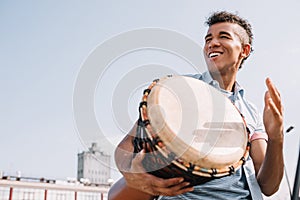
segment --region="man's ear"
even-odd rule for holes
[[[251,51],[251,45],[249,44],[245,44],[243,45],[242,54],[241,53],[242,57],[246,58],[250,55]]]

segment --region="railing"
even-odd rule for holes
[[[61,183],[34,182],[25,181],[11,180],[0,179],[0,200],[106,200],[109,187],[108,185],[98,186],[85,186],[81,184]]]

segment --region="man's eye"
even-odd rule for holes
[[[221,35],[220,38],[230,39],[229,38],[229,37],[225,35]]]
[[[206,41],[204,42],[209,43],[207,42],[211,41],[211,38],[208,38],[204,40]]]

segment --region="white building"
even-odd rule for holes
[[[89,182],[92,184],[108,184],[108,180],[110,179],[110,155],[107,155],[100,151],[100,149],[98,148],[96,143],[92,143],[92,145],[89,149],[89,151],[83,152],[78,154],[78,158],[77,179],[79,180]]]
[[[0,199],[3,200],[107,200],[107,194],[109,189],[109,185],[93,186],[86,186],[78,182],[71,183],[64,181],[51,180],[41,179],[40,180],[32,178],[7,177],[0,177]]]

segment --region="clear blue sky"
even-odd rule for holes
[[[299,65],[297,61],[300,51],[300,29],[298,25],[300,17],[300,1],[296,0],[278,1],[260,1],[256,0],[244,2],[223,0],[216,2],[192,0],[188,1],[170,0],[160,1],[156,0],[148,1],[141,0],[111,1],[73,1],[69,0],[61,1],[15,1],[1,0],[0,5],[0,89],[1,93],[0,104],[0,170],[13,174],[19,169],[25,176],[57,178],[76,177],[77,154],[86,148],[80,139],[74,119],[73,104],[73,93],[77,76],[84,62],[97,46],[119,34],[130,30],[151,27],[172,30],[188,37],[201,46],[206,29],[204,22],[206,18],[212,11],[225,10],[236,12],[248,19],[253,26],[254,32],[254,52],[246,62],[243,69],[239,73],[238,80],[246,89],[246,95],[261,111],[263,107],[263,95],[265,90],[264,79],[268,76],[272,78],[282,94],[285,110],[285,126],[295,125],[294,132],[286,136],[285,145],[285,154],[286,164],[290,178],[294,176],[299,145],[299,135],[298,130],[300,126],[298,117],[300,94],[297,90],[299,86]],[[98,84],[95,107],[100,126],[114,138],[111,143],[116,143],[131,126],[121,127],[116,124],[115,118],[112,113],[111,98],[117,98],[110,93],[117,85],[118,80],[131,70],[132,66],[137,67],[151,63],[160,64],[171,68],[180,73],[188,73],[191,68],[182,67],[185,63],[177,57],[161,51],[144,50],[144,52],[136,52],[121,58],[112,64]],[[136,109],[129,106],[128,112],[132,123],[136,117]]]

